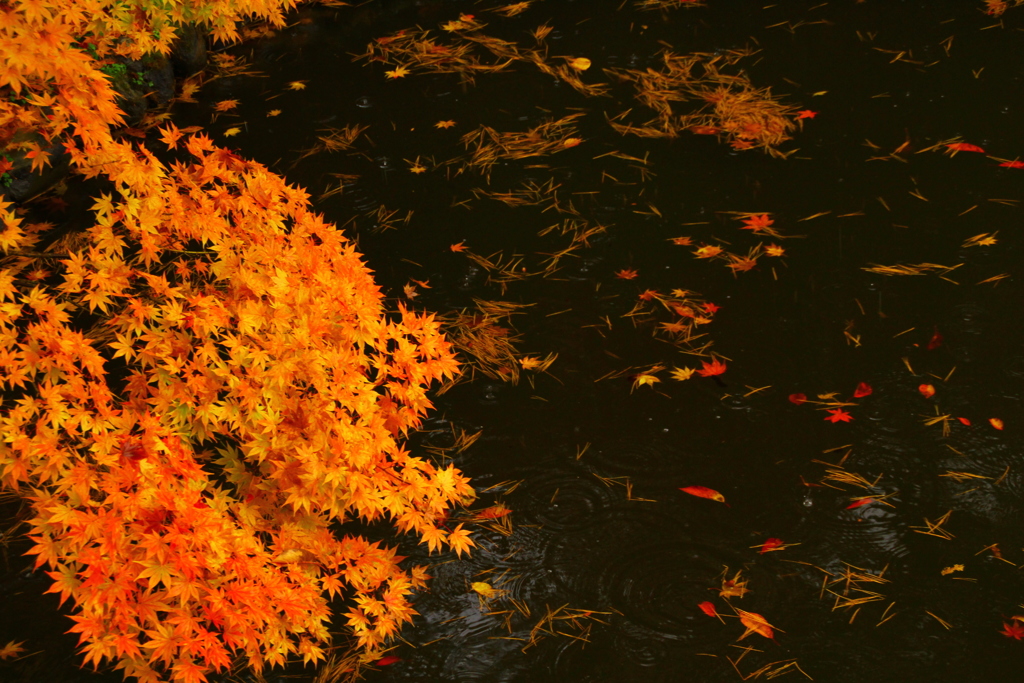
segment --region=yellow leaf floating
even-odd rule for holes
[[[581,57],[570,60],[568,64],[572,68],[578,71],[584,71],[590,68],[592,64],[590,59],[585,58]]]

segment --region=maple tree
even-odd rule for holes
[[[236,20],[254,14],[280,26],[292,1],[140,4],[133,9],[108,1],[17,0],[0,9],[0,89],[15,96],[0,98],[0,146],[28,130],[65,143],[74,171],[108,178],[113,189],[95,200],[93,226],[53,242],[49,224],[28,223],[10,203],[0,202],[0,379],[6,395],[0,416],[0,484],[31,502],[31,553],[54,581],[51,591],[75,603],[72,618],[87,664],[110,661],[141,681],[199,681],[240,661],[257,671],[297,656],[307,663],[325,659],[330,595],[351,598],[346,620],[358,646],[375,653],[414,613],[408,597],[428,579],[423,568],[402,569],[394,550],[352,535],[337,526],[349,520],[383,521],[461,554],[474,545],[467,529],[443,526],[450,506],[471,501],[474,491],[458,470],[412,456],[400,443],[430,409],[429,386],[459,372],[453,353],[434,318],[400,308],[392,314],[352,242],[310,210],[307,194],[261,166],[168,124],[160,137],[178,160],[163,164],[150,149],[117,139],[111,129],[123,120],[108,79],[100,70],[104,57],[169,51],[177,24],[202,20],[220,40],[234,40]],[[36,142],[32,161],[47,162]]]

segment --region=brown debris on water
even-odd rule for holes
[[[607,73],[621,81],[633,84],[639,101],[655,113],[655,118],[642,123],[633,123],[627,120],[631,109],[608,120],[619,133],[651,138],[674,138],[684,131],[700,134],[712,134],[726,140],[736,149],[761,149],[775,156],[784,157],[790,154],[778,151],[778,146],[791,139],[790,133],[798,127],[794,119],[795,107],[782,104],[772,94],[769,88],[756,88],[744,72],[726,73],[721,69],[736,66],[741,60],[755,53],[751,50],[733,50],[721,55],[702,53],[680,55],[666,48],[660,55],[661,68],[641,70],[605,69]]]

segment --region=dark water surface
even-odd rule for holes
[[[426,555],[424,547],[402,540],[402,554],[432,566],[432,590],[416,601],[421,615],[393,653],[402,659],[367,676],[367,681],[729,681],[757,670],[793,661],[816,682],[1020,680],[1024,644],[1000,634],[1004,622],[1024,611],[1024,442],[1020,187],[1024,169],[1003,168],[985,153],[915,152],[958,136],[1002,160],[1024,155],[1024,9],[1009,11],[1000,26],[973,1],[708,2],[708,7],[642,13],[627,3],[546,0],[507,20],[474,2],[379,2],[351,8],[305,10],[278,36],[237,48],[265,77],[220,79],[205,87],[199,105],[178,105],[178,125],[206,124],[216,140],[268,165],[317,196],[336,183],[330,173],[359,174],[359,180],[316,206],[355,238],[388,295],[398,300],[411,278],[431,283],[412,304],[440,312],[472,308],[476,299],[529,304],[512,319],[524,355],[560,354],[548,373],[515,384],[479,377],[436,398],[437,410],[413,445],[445,447],[452,428],[483,435],[455,460],[481,492],[480,508],[501,500],[513,510],[511,536],[481,528],[471,560]],[[760,48],[738,66],[787,104],[818,112],[781,150],[798,150],[783,160],[687,132],[672,140],[622,137],[605,120],[639,105],[628,87],[615,84],[609,97],[591,99],[523,64],[463,86],[455,74],[418,74],[387,81],[384,65],[352,61],[372,39],[415,26],[434,29],[462,11],[487,22],[486,34],[532,46],[528,32],[548,22],[550,54],[591,58],[585,82],[607,81],[601,68],[654,68],[666,42],[681,52]],[[644,290],[693,290],[722,308],[704,331],[729,368],[719,381],[700,377],[631,388],[631,377],[594,381],[628,368],[700,365],[652,335],[654,324],[625,317]],[[553,180],[585,219],[607,227],[554,274],[501,285],[448,245],[464,241],[477,255],[518,254],[532,273],[570,238],[540,231],[565,217],[537,206],[513,207],[472,194],[475,187],[500,192]],[[547,157],[498,163],[490,177],[433,165],[463,154],[458,137],[480,125],[519,131],[577,111],[582,144]],[[698,244],[722,244],[741,254],[760,241],[727,212],[772,213],[787,253],[740,274],[691,254]],[[763,616],[778,630],[774,642],[744,631],[719,591],[726,567],[730,578],[740,570],[750,592],[731,605]],[[859,382],[870,383],[873,394],[850,402],[851,423],[827,423],[816,405],[787,401],[793,392],[849,399]],[[300,158],[323,128],[369,124],[351,151]],[[946,274],[891,277],[863,270],[877,263],[961,266]],[[564,606],[592,614],[560,622],[527,648],[531,632],[547,612]],[[875,486],[815,486],[846,454],[842,466]],[[486,614],[468,585],[475,580],[507,591]],[[368,214],[382,205],[412,219],[383,231]],[[222,99],[240,99],[239,116],[210,121],[211,105]],[[722,492],[729,506],[680,492],[696,484]],[[962,247],[970,236],[999,231],[994,246]],[[919,533],[948,512],[947,538]],[[757,547],[771,537],[795,546],[762,555]],[[633,162],[604,154],[615,151],[648,160],[646,180]],[[844,609],[835,594],[864,597],[877,599]],[[902,159],[870,161],[910,141]],[[725,616],[724,623],[699,611],[706,600]],[[949,435],[927,418],[952,417]],[[419,175],[407,170],[417,156],[429,170]],[[852,499],[888,497],[850,510]],[[639,273],[632,281],[613,276],[626,267]],[[921,383],[935,385],[935,398],[921,397]],[[236,138],[219,137],[231,125],[244,128]],[[686,234],[694,248],[667,241]],[[25,592],[47,585],[27,578]]]

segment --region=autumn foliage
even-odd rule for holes
[[[0,146],[27,130],[65,142],[78,173],[109,178],[111,190],[95,200],[93,226],[55,241],[51,225],[28,223],[10,203],[0,202],[0,379],[4,392],[0,420],[0,484],[31,501],[31,553],[54,581],[51,590],[74,602],[74,626],[88,664],[109,661],[142,681],[199,681],[240,661],[258,671],[300,656],[306,663],[323,659],[329,620],[328,595],[348,598],[347,623],[359,646],[373,653],[414,613],[407,598],[427,578],[422,568],[402,569],[394,550],[343,532],[345,520],[383,521],[462,554],[473,544],[465,528],[444,526],[449,506],[470,500],[474,491],[457,470],[411,456],[399,442],[432,406],[425,392],[434,381],[453,377],[459,368],[434,318],[405,310],[386,312],[381,293],[351,242],[309,209],[307,195],[260,165],[168,124],[160,136],[176,160],[162,163],[149,149],[116,139],[111,128],[121,120],[112,91],[91,51],[79,48],[87,35],[98,55],[166,51],[178,22],[203,19],[219,38],[232,39],[236,19],[252,13],[279,23],[289,2],[175,2],[170,9],[102,1],[17,0],[0,9],[0,118]]]

